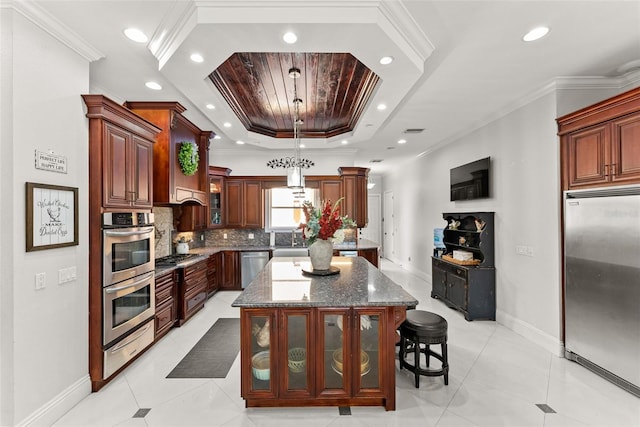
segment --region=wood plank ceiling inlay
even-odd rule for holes
[[[380,78],[349,53],[235,53],[208,76],[226,100],[247,130],[276,138],[293,138],[293,113],[294,79],[289,76],[288,70],[293,67],[301,69],[301,76],[296,81],[298,97],[303,101],[300,107],[300,116],[304,122],[301,128],[301,137],[306,138],[328,138],[353,130]]]

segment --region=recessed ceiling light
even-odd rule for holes
[[[198,63],[202,63],[204,60],[203,56],[197,53],[193,53],[190,57],[190,59],[194,62]]]
[[[221,138],[221,136],[216,134],[213,139],[218,140],[222,139]]]
[[[152,81],[149,81],[145,83],[146,87],[153,90],[161,90],[162,88],[162,86],[156,82]]]
[[[210,104],[206,104],[206,108],[209,109],[213,110],[214,108],[215,110],[215,106],[214,105],[209,103]]]
[[[379,62],[383,65],[387,65],[393,62],[394,58],[390,56],[385,56],[381,58]]]
[[[304,148],[307,147],[303,144],[300,144],[299,146],[300,148]]]
[[[231,123],[228,122],[224,122],[223,125],[224,127],[229,128],[231,127]]]
[[[401,139],[396,142],[399,144],[405,144],[407,142],[406,139]]]
[[[148,41],[148,37],[140,30],[136,28],[128,28],[124,30],[124,32],[125,36],[131,40],[138,43],[145,43]]]
[[[295,33],[291,32],[288,32],[283,35],[283,40],[288,44],[292,44],[296,43],[297,39],[297,35]]]
[[[237,139],[236,144],[240,145],[244,145],[245,143],[244,141],[238,140]]]
[[[549,32],[549,28],[547,27],[542,26],[533,29],[523,36],[522,40],[526,42],[533,41],[537,40],[543,37]]]
[[[343,140],[342,139],[341,144],[345,145],[348,144],[348,141],[346,140]]]
[[[384,104],[378,104],[377,109],[381,111],[385,110],[388,107]]]

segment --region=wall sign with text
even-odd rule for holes
[[[26,182],[26,251],[32,251],[78,245],[78,188]]]

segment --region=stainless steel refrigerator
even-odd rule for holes
[[[620,187],[616,189],[590,191],[584,190],[565,193],[565,357],[583,365],[636,395],[640,396],[640,187]]]

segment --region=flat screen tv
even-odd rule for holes
[[[490,157],[488,157],[450,169],[450,201],[478,199],[490,197],[489,191],[490,161]]]

